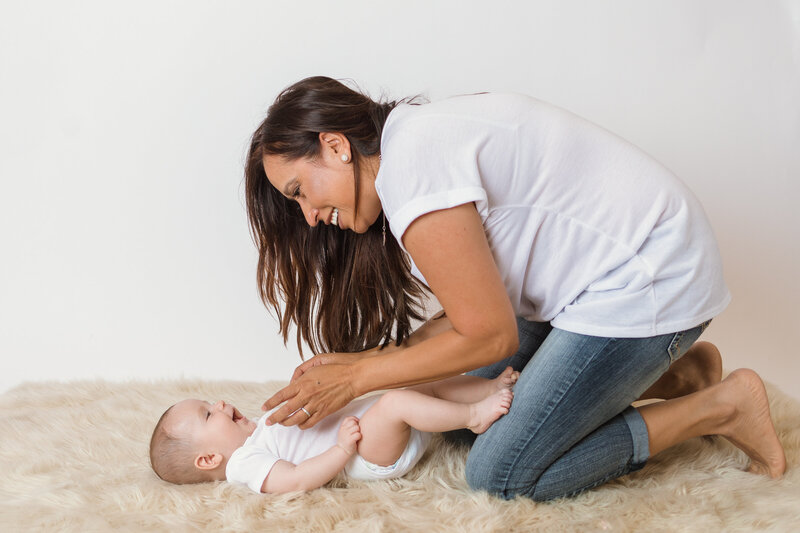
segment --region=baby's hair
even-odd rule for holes
[[[174,484],[189,484],[205,482],[210,480],[207,473],[195,467],[194,462],[196,451],[191,438],[170,432],[166,427],[173,405],[164,412],[156,425],[151,438],[150,447],[150,460],[153,470],[161,479]]]

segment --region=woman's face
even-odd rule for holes
[[[320,155],[314,160],[303,159],[289,160],[277,155],[266,155],[263,159],[264,170],[271,184],[283,195],[298,202],[309,225],[314,227],[319,223],[329,224],[335,223],[342,229],[349,229],[358,233],[364,233],[377,218],[381,210],[380,202],[376,192],[374,183],[377,170],[369,160],[360,165],[360,194],[361,198],[358,211],[358,219],[354,219],[355,209],[355,194],[352,158],[349,144],[343,135],[332,133],[320,133],[321,150]],[[346,163],[341,157],[342,153],[348,156]],[[333,216],[336,210],[338,220]]]

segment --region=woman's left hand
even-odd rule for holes
[[[274,395],[263,404],[262,409],[266,411],[285,403],[267,419],[267,425],[278,423],[285,426],[299,425],[302,430],[312,427],[328,415],[340,409],[358,396],[352,385],[353,367],[349,364],[331,363],[311,367]]]
[[[317,366],[329,364],[351,364],[370,354],[367,351],[358,353],[327,353],[319,354],[305,361],[295,369],[290,382],[294,382],[309,369]]]

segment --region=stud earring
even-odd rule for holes
[[[341,156],[341,160],[346,163],[349,159],[349,156],[346,154],[342,154]]]

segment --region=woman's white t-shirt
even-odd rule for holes
[[[609,337],[648,337],[691,328],[719,314],[731,299],[723,279],[720,255],[711,227],[698,200],[674,174],[638,148],[611,133],[564,110],[520,94],[481,94],[456,97],[424,105],[399,105],[389,114],[381,140],[382,159],[375,185],[391,230],[403,247],[402,236],[413,220],[427,213],[474,201],[495,261],[517,315],[532,321],[550,321],[554,327],[582,334]],[[425,281],[415,265],[413,274]],[[468,268],[454,260],[455,268]]]

